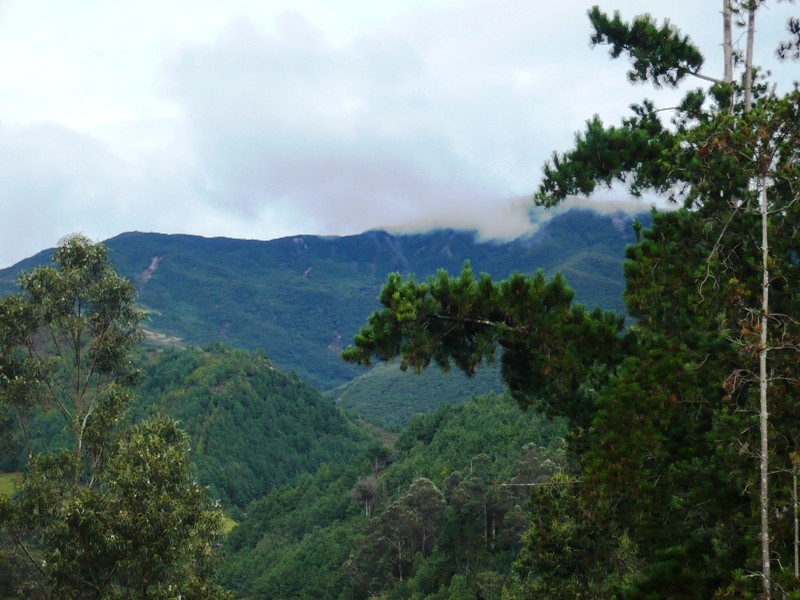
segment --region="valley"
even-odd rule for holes
[[[518,546],[516,529],[523,524],[524,488],[501,487],[539,469],[544,477],[562,460],[558,440],[564,426],[518,410],[505,393],[497,365],[484,365],[475,377],[429,370],[420,375],[402,372],[395,364],[379,364],[368,371],[347,365],[337,356],[369,313],[378,307],[376,297],[388,273],[395,270],[425,279],[443,266],[456,273],[465,262],[501,277],[504,272],[566,269],[585,286],[579,295],[586,300],[620,297],[623,248],[632,241],[631,218],[578,211],[555,218],[535,236],[508,242],[482,242],[469,232],[439,231],[403,237],[375,231],[350,238],[301,237],[265,242],[131,233],[107,240],[109,255],[119,272],[135,283],[138,302],[146,312],[144,345],[133,356],[141,377],[129,415],[135,423],[159,416],[176,420],[189,437],[195,475],[226,511],[226,558],[220,581],[244,597],[336,597],[346,589],[383,587],[381,571],[340,570],[342,564],[365,561],[352,553],[379,552],[392,564],[392,548],[364,547],[357,532],[364,529],[368,544],[382,544],[368,515],[396,502],[410,502],[423,483],[448,503],[462,505],[439,530],[422,535],[443,544],[463,544],[461,561],[485,564],[487,582],[502,579]],[[69,444],[60,416],[52,412],[37,417],[26,430],[34,452],[48,452]],[[0,273],[0,289],[11,292],[16,272],[48,261],[50,250]],[[25,449],[17,445],[0,463],[6,474],[25,468]],[[495,496],[491,515],[480,507],[488,485]],[[295,576],[311,567],[329,574],[311,580]],[[451,538],[453,526],[473,540],[466,545]],[[4,494],[11,493],[11,475],[3,475]],[[389,570],[413,568],[399,562]],[[490,544],[484,525],[493,531]],[[329,548],[321,555],[310,548]]]

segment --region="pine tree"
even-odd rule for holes
[[[604,126],[596,116],[576,139],[576,149],[554,157],[545,167],[545,176],[535,200],[541,205],[552,206],[571,194],[590,194],[598,184],[627,183],[635,195],[647,190],[663,192],[702,218],[706,228],[701,237],[709,243],[705,274],[697,279],[701,291],[727,286],[738,311],[729,311],[729,320],[740,326],[740,334],[730,340],[741,349],[739,366],[727,380],[758,382],[759,430],[759,483],[761,570],[764,597],[770,597],[772,583],[769,517],[770,428],[769,405],[777,371],[770,364],[775,351],[792,348],[798,335],[791,314],[776,311],[770,297],[778,280],[774,268],[787,259],[769,248],[777,228],[793,237],[800,170],[798,159],[800,99],[797,88],[780,98],[768,92],[752,64],[756,12],[763,2],[723,3],[723,40],[725,59],[723,80],[702,74],[703,59],[696,47],[667,23],[659,27],[648,15],[637,17],[628,25],[616,13],[611,19],[595,7],[588,13],[595,31],[592,44],[608,44],[615,58],[626,52],[633,64],[628,76],[631,81],[648,81],[657,86],[674,86],[690,75],[712,82],[709,92],[698,90],[689,92],[674,113],[672,128],[665,126],[654,103],[647,101],[633,108],[635,114],[618,128]],[[732,15],[740,16],[747,35],[741,84],[733,83],[734,54],[730,35]],[[796,21],[790,19],[790,33],[797,37]],[[791,42],[780,45],[785,54]],[[771,327],[780,331],[771,336]]]
[[[668,121],[653,101],[643,100],[619,126],[608,126],[595,116],[569,152],[553,155],[534,201],[550,207],[570,196],[591,194],[597,186],[624,183],[633,194],[656,193],[683,207],[678,212],[654,215],[654,224],[628,252],[626,302],[636,321],[624,334],[618,317],[573,306],[559,277],[550,283],[513,276],[499,285],[465,271],[459,279],[441,275],[422,284],[392,276],[379,298],[385,308],[374,315],[344,356],[355,363],[401,356],[404,368],[449,367],[452,361],[469,374],[500,347],[504,378],[519,404],[570,420],[569,461],[578,480],[570,522],[583,532],[588,521],[618,539],[637,567],[603,583],[571,579],[586,594],[597,588],[643,598],[666,591],[673,597],[707,597],[717,593],[742,593],[754,579],[745,574],[758,563],[762,595],[769,597],[776,581],[786,590],[797,585],[771,570],[791,544],[789,468],[779,468],[798,445],[798,410],[792,399],[799,359],[797,238],[800,179],[800,91],[796,88],[780,97],[771,92],[752,64],[753,36],[748,36],[741,82],[734,81],[734,66],[740,66],[730,32],[734,18],[752,30],[759,3],[723,3],[723,34],[726,57],[722,79],[704,74],[702,54],[670,24],[658,25],[647,15],[625,24],[619,15],[609,18],[596,7],[588,13],[594,27],[593,44],[608,44],[614,57],[626,54],[632,61],[628,79],[673,87],[691,76],[711,86],[687,92]],[[571,557],[583,570],[611,574],[612,553],[572,544]],[[531,578],[547,572],[548,564],[532,552],[527,566]],[[540,542],[559,542],[553,526]],[[797,37],[796,23],[790,20],[790,31]],[[784,43],[784,55],[794,46]]]

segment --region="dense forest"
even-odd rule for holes
[[[561,467],[563,424],[532,413],[521,413],[508,398],[491,394],[455,407],[445,405],[431,414],[415,417],[397,440],[393,450],[372,443],[354,461],[337,467],[325,466],[314,474],[302,476],[295,484],[278,488],[251,506],[245,520],[227,537],[222,581],[244,597],[367,597],[391,590],[393,597],[449,597],[453,589],[480,581],[487,589],[483,597],[498,597],[526,528],[530,484],[546,480]]]
[[[144,342],[148,306],[140,304],[142,285],[119,275],[108,247],[77,235],[64,239],[48,264],[32,265],[17,278],[17,291],[0,299],[0,394],[4,448],[0,484],[0,598],[367,598],[432,600],[554,598],[800,598],[800,536],[797,477],[800,466],[800,319],[800,185],[800,88],[779,95],[751,62],[754,27],[763,2],[723,2],[725,72],[719,79],[706,75],[700,52],[670,24],[590,10],[593,42],[630,59],[629,80],[664,87],[695,77],[711,85],[686,92],[680,104],[667,112],[646,99],[615,127],[592,118],[569,151],[552,155],[533,202],[549,207],[604,186],[625,184],[633,194],[660,193],[676,206],[627,223],[631,240],[624,253],[624,312],[598,298],[602,310],[578,303],[568,270],[493,274],[470,262],[423,276],[401,268],[387,275],[373,311],[341,356],[351,369],[377,361],[401,373],[458,370],[476,393],[466,402],[451,404],[439,378],[428,379],[428,397],[411,408],[397,406],[392,394],[401,383],[361,388],[354,381],[324,394],[276,365],[264,349],[216,344],[169,348]],[[284,240],[281,252],[307,275],[306,241]],[[789,20],[789,38],[777,50],[786,59],[800,52],[800,21]],[[185,284],[192,294],[209,294],[216,309],[234,297],[206,288],[201,276]],[[748,52],[737,55],[730,31],[741,26]],[[209,316],[195,306],[181,314],[196,326]]]
[[[230,510],[241,511],[252,501],[263,496],[275,485],[288,482],[301,473],[313,471],[324,462],[341,461],[352,456],[369,436],[308,384],[277,370],[264,355],[217,345],[209,348],[142,352],[136,356],[141,378],[136,390],[137,398],[128,411],[130,418],[138,422],[154,416],[164,416],[177,421],[192,441],[191,455],[199,481],[210,488],[211,495]],[[35,419],[28,428],[28,436],[35,453],[44,451],[50,446],[66,446],[68,436],[58,415],[51,412]],[[26,450],[20,443],[16,451],[6,453],[2,464],[5,471],[17,471],[24,467]]]
[[[301,473],[312,472],[322,463],[341,462],[350,459],[367,439],[367,435],[309,385],[279,371],[263,355],[217,346],[204,351],[193,349],[150,354],[145,362],[143,382],[139,392],[142,398],[132,413],[134,417],[160,413],[176,420],[192,439],[192,455],[199,480],[209,486],[211,494],[230,509],[244,510],[250,502],[262,497],[276,485],[289,482]]]
[[[632,597],[636,598],[797,597],[800,568],[797,516],[798,416],[797,410],[800,266],[797,259],[800,159],[800,88],[779,97],[751,63],[756,14],[763,3],[723,3],[725,74],[719,80],[705,74],[702,54],[668,22],[660,25],[645,15],[628,23],[595,7],[590,12],[593,45],[609,45],[612,57],[630,57],[629,80],[664,87],[695,76],[713,85],[688,92],[665,124],[663,111],[648,99],[634,106],[619,126],[607,126],[596,116],[576,138],[573,150],[552,155],[534,199],[541,206],[553,206],[576,194],[591,194],[598,186],[624,184],[635,194],[662,193],[678,209],[654,214],[651,228],[636,227],[637,243],[627,249],[625,303],[634,322],[626,327],[620,315],[579,306],[562,276],[514,276],[499,282],[466,266],[458,277],[443,272],[425,282],[391,275],[380,295],[382,309],[372,315],[343,356],[360,364],[397,359],[403,369],[457,368],[469,374],[498,355],[504,381],[520,407],[566,420],[565,470],[561,475],[574,483],[545,498],[535,496],[531,524],[515,563],[520,580],[504,586],[505,597]],[[737,22],[747,31],[748,54],[743,64],[732,50],[732,27]],[[790,19],[791,40],[779,43],[778,52],[784,59],[797,54],[799,21]],[[741,67],[742,83],[733,80],[734,67]]]

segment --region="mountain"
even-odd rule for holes
[[[225,544],[225,560],[220,573],[222,583],[240,598],[499,598],[520,544],[520,537],[530,524],[530,483],[547,479],[563,461],[562,439],[565,424],[532,411],[522,412],[508,395],[488,394],[455,407],[443,406],[428,415],[415,417],[400,436],[393,452],[370,446],[348,463],[322,466],[317,472],[301,476],[295,483],[280,486],[249,506],[245,519],[231,533]],[[482,589],[481,594],[456,594],[447,589],[455,577],[469,580],[470,587]]]
[[[261,353],[235,349],[219,344],[205,349],[191,348],[180,350],[146,350],[136,354],[135,361],[142,374],[130,412],[131,420],[138,422],[152,415],[163,415],[178,421],[181,428],[190,436],[193,461],[197,478],[226,509],[242,512],[253,501],[266,495],[273,487],[294,481],[299,474],[316,471],[321,464],[347,464],[374,439],[373,435],[307,383],[279,370]],[[61,413],[51,411],[34,419],[26,431],[35,453],[67,447],[70,443]],[[27,459],[25,448],[19,443],[0,455],[0,471],[15,471],[23,469]]]
[[[324,397],[374,423],[379,423],[394,430],[406,426],[414,415],[427,414],[443,404],[458,404],[477,395],[484,395],[491,392],[500,393],[507,388],[500,375],[499,361],[492,365],[482,365],[471,378],[456,369],[444,374],[437,369],[428,369],[418,374],[400,371],[398,362],[392,362],[377,364],[354,379],[323,393]]]
[[[528,273],[542,268],[546,273],[563,272],[582,303],[622,310],[623,273],[622,266],[624,245],[634,242],[631,215],[602,215],[586,210],[574,210],[547,220],[535,234],[507,242],[481,241],[474,232],[442,230],[410,235],[394,235],[379,230],[348,237],[295,236],[269,241],[242,240],[148,233],[125,233],[106,241],[113,262],[121,273],[137,283],[141,305],[149,312],[148,328],[152,343],[202,346],[219,342],[243,349],[262,349],[278,368],[291,370],[320,389],[332,389],[364,373],[362,369],[344,364],[338,354],[378,305],[376,298],[388,272],[397,271],[422,279],[442,268],[456,274],[468,259],[475,270],[502,280],[514,271]],[[0,294],[13,293],[18,271],[46,262],[53,251],[46,251],[0,272]]]

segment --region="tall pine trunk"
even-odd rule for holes
[[[723,45],[724,67],[724,82],[730,85],[733,81],[733,53],[732,30],[732,17],[731,0],[722,0],[723,8],[722,12],[723,16]]]
[[[761,219],[762,255],[762,275],[760,331],[759,374],[760,400],[759,409],[760,447],[760,502],[761,524],[761,553],[764,596],[768,600],[771,596],[771,577],[769,527],[769,485],[768,481],[769,465],[768,453],[769,449],[768,432],[769,421],[768,404],[768,386],[769,382],[767,369],[768,345],[769,291],[770,287],[769,270],[769,261],[768,212],[766,182],[760,181],[759,206]]]
[[[745,56],[744,89],[744,96],[745,110],[750,110],[752,106],[752,82],[754,37],[755,31],[755,14],[757,6],[756,0],[749,0],[748,7],[747,38]]]
[[[759,461],[760,483],[759,489],[761,556],[763,588],[763,599],[771,600],[771,581],[769,507],[769,412],[768,397],[769,389],[768,366],[768,332],[770,279],[769,274],[769,216],[767,192],[767,177],[764,173],[754,181],[754,187],[758,192],[758,201],[761,226],[761,251],[762,273],[761,292],[759,354],[759,422],[760,442]],[[755,14],[757,7],[755,0],[751,0],[747,5],[747,36],[745,56],[744,87],[744,98],[745,112],[752,109],[753,53],[755,33]]]

